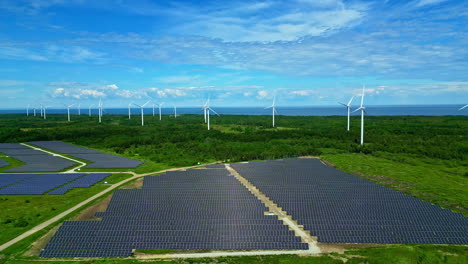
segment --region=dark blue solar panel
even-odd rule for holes
[[[98,250],[171,249],[308,249],[308,244],[304,243],[275,216],[266,215],[267,208],[224,168],[218,169],[190,170],[178,172],[169,172],[160,176],[144,177],[143,189],[120,189],[115,191],[105,212],[96,213],[96,216],[102,217],[102,221],[66,221],[50,241],[41,255],[43,257],[54,257],[60,252],[65,252],[71,257],[79,257],[82,251]]]
[[[110,173],[91,173],[74,181],[69,183],[54,190],[48,193],[48,194],[55,195],[60,195],[64,194],[70,190],[74,188],[87,188],[93,185],[102,180],[110,175]]]
[[[126,158],[108,154],[105,154],[98,151],[76,146],[59,141],[35,141],[27,143],[59,153],[63,153],[81,159],[88,161],[92,163],[83,168],[135,168],[139,166],[142,162],[141,161],[133,160]]]
[[[37,175],[31,174],[0,174],[0,188],[7,187],[5,186],[11,185],[29,178],[36,176]]]
[[[10,165],[8,162],[0,158],[0,168],[2,168]]]
[[[67,183],[81,177],[86,174],[78,173],[70,174],[62,173],[60,174],[40,174],[25,180],[1,189],[0,190],[0,195],[38,195],[43,194],[66,183]]]
[[[468,219],[461,214],[455,213],[388,188],[326,166],[318,160],[312,159],[287,159],[280,161],[264,161],[236,164],[230,165],[237,171],[289,214],[322,242],[335,243],[408,243],[431,244],[468,244]]]

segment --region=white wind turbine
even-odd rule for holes
[[[43,104],[40,104],[40,116],[43,117]]]
[[[103,110],[102,112],[103,108],[102,110],[103,104],[101,98],[99,101],[98,109],[99,123],[101,123],[102,119],[102,114]]]
[[[89,111],[88,112],[90,118],[92,115],[92,114],[91,110],[94,105],[95,104],[91,104],[89,107]]]
[[[78,116],[82,115],[81,114],[81,103],[79,103],[77,107],[78,112]]]
[[[146,103],[140,106],[140,105],[134,103],[132,104],[138,107],[140,107],[141,113],[141,125],[144,126],[144,107],[151,101],[147,101]]]
[[[210,111],[219,116],[219,114],[213,110],[213,109],[209,107],[208,102],[208,100],[204,107],[204,110],[206,114],[207,125],[207,129],[210,130]]]
[[[457,110],[463,110],[463,109],[468,107],[468,105],[466,105],[464,106]]]
[[[178,117],[177,116],[177,108],[175,104],[174,106],[174,118]]]
[[[275,114],[277,114],[275,102],[276,100],[276,96],[274,96],[272,105],[268,107],[264,108],[267,109],[272,108],[272,126],[275,127]]]
[[[68,122],[72,121],[70,119],[70,107],[71,107],[76,104],[72,104],[70,105],[65,105],[67,109],[68,121]]]
[[[33,107],[33,116],[36,117],[36,107]]]
[[[130,102],[128,105],[128,115],[129,121],[131,118],[131,106],[133,103],[134,102]]]
[[[159,113],[159,120],[163,119],[162,118],[162,110],[161,112],[162,105],[165,103],[160,103],[159,105],[158,103]]]
[[[26,108],[26,113],[28,117],[29,115],[29,111],[30,105],[28,104]]]
[[[363,86],[361,98],[361,102],[360,107],[352,112],[353,113],[359,111],[361,111],[361,137],[360,144],[363,145],[364,141],[364,113],[366,113],[365,108],[363,105],[365,89],[365,86]]]
[[[352,96],[348,103],[349,104],[344,104],[339,102],[339,104],[340,104],[346,107],[347,109],[347,131],[351,130],[350,129],[350,110],[352,101],[354,98],[354,96]]]
[[[47,106],[45,106],[41,105],[41,106],[43,109],[43,119],[46,120],[47,115],[46,114],[46,110]]]
[[[207,115],[208,105],[210,100],[209,97],[203,106],[202,106],[204,113],[204,120],[206,124],[207,122]]]

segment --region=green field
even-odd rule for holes
[[[201,115],[185,115],[175,119],[164,116],[162,121],[148,116],[145,120],[145,127],[141,127],[138,118],[129,120],[124,116],[105,115],[102,124],[85,116],[78,117],[72,122],[63,122],[64,115],[49,115],[47,120],[17,115],[5,115],[0,117],[0,142],[25,142],[33,140],[59,140],[100,150],[109,153],[141,160],[145,163],[134,171],[138,173],[151,172],[173,167],[187,166],[216,161],[235,162],[240,161],[274,159],[303,156],[318,156],[334,165],[339,169],[390,187],[453,210],[468,214],[468,195],[466,188],[468,181],[468,119],[464,116],[431,117],[415,116],[397,116],[367,117],[366,122],[365,146],[359,146],[359,120],[353,118],[350,132],[345,131],[346,121],[344,117],[277,117],[278,128],[271,128],[271,116],[225,116],[212,118],[212,130],[207,131]],[[172,263],[342,263],[343,259],[349,259],[347,263],[466,263],[466,246],[418,246],[395,245],[386,247],[355,249],[339,256],[331,255],[316,257],[285,256],[228,258],[182,261]],[[68,208],[106,187],[97,186],[90,189],[75,190],[66,195],[67,199],[43,196],[2,196],[0,201],[2,208],[7,208],[0,215],[0,241],[4,241]],[[6,258],[18,258],[40,234],[7,249]],[[135,263],[137,260],[96,261],[92,263]],[[17,260],[13,261],[4,259],[8,263],[27,263]]]

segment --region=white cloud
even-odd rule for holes
[[[415,4],[417,7],[421,7],[429,5],[433,5],[441,3],[446,1],[448,0],[417,0]]]
[[[289,92],[289,94],[299,96],[308,96],[314,93],[316,91],[310,90],[296,90]]]
[[[261,90],[257,92],[257,98],[260,99],[265,99],[269,97],[269,95],[270,95],[268,91],[264,90]]]

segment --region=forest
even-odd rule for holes
[[[283,116],[277,117],[277,128],[271,128],[271,116],[240,116],[228,115],[212,118],[212,129],[208,131],[201,115],[185,115],[175,118],[164,115],[161,121],[156,117],[146,115],[145,126],[141,128],[139,116],[130,120],[124,115],[105,115],[100,125],[96,117],[74,116],[71,122],[67,122],[65,115],[48,115],[48,120],[20,115],[1,115],[0,120],[0,142],[25,142],[35,140],[60,140],[143,160],[174,166],[183,166],[212,161],[237,161],[275,159],[310,155],[315,156],[328,153],[364,153],[404,161],[404,157],[413,156],[419,158],[436,159],[454,165],[468,165],[468,121],[466,116],[445,116],[441,117],[419,116],[367,116],[365,122],[365,146],[358,145],[360,122],[359,118],[352,118],[350,132],[346,131],[346,118],[339,116],[321,117],[313,116],[305,117]]]

